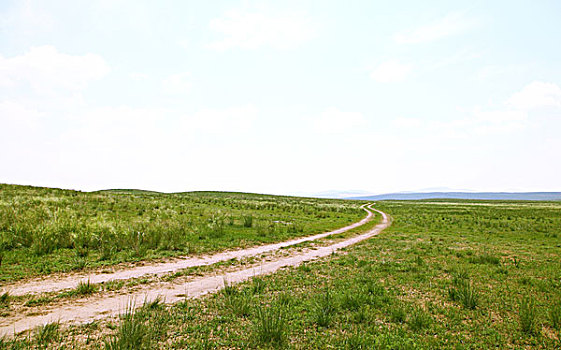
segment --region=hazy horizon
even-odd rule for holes
[[[280,194],[290,194],[356,190],[376,194],[435,188],[466,189],[481,192],[551,192],[560,191],[561,111],[561,49],[555,40],[561,36],[558,20],[561,4],[555,1],[529,2],[445,1],[381,3],[361,1],[343,5],[336,1],[284,1],[149,2],[145,1],[9,1],[0,4],[0,182],[88,191],[119,188],[132,188],[165,192],[209,190]]]
[[[561,190],[553,191],[518,191],[514,190],[494,191],[484,191],[464,189],[442,188],[424,188],[413,190],[408,190],[387,192],[374,192],[358,190],[330,190],[315,192],[287,192],[283,193],[265,192],[237,191],[228,191],[217,189],[206,189],[178,191],[162,191],[146,188],[104,188],[85,190],[77,188],[63,187],[53,187],[57,189],[86,192],[92,192],[116,190],[133,190],[173,194],[174,193],[203,192],[219,192],[248,193],[270,195],[304,197],[346,199],[372,196],[396,194],[417,194],[440,193],[464,193],[468,194],[485,193],[515,193],[519,194],[536,193],[550,193],[561,194]],[[32,184],[25,184],[5,183],[8,185],[14,185],[38,187],[46,187]]]

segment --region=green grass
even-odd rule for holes
[[[537,312],[534,300],[532,296],[524,296],[520,302],[519,311],[519,322],[521,331],[530,335],[535,334],[537,326]]]
[[[155,308],[141,308],[136,314],[138,324],[151,339],[141,341],[153,348],[273,348],[284,347],[294,349],[465,349],[510,348],[552,349],[560,347],[561,253],[561,239],[557,233],[561,231],[561,203],[495,202],[477,202],[459,201],[449,204],[436,202],[378,202],[377,207],[389,213],[394,219],[393,225],[377,237],[348,248],[343,252],[293,268],[282,269],[274,274],[229,287],[222,292],[168,306],[161,305]],[[124,318],[108,335],[106,327],[88,331],[75,328],[67,331],[52,347],[74,345],[78,348],[97,349],[105,343],[123,338]],[[83,341],[85,333],[91,334],[90,343]],[[247,299],[240,301],[233,299],[240,296]]]
[[[98,289],[96,285],[90,283],[90,280],[86,281],[88,282],[80,281],[75,289],[75,293],[78,295],[89,295],[95,293]]]
[[[258,342],[262,344],[272,344],[278,346],[283,345],[286,340],[285,336],[286,336],[287,323],[284,309],[279,306],[269,306],[267,307],[258,307],[256,311],[256,318],[254,324],[254,333]]]
[[[468,309],[474,309],[477,307],[479,298],[477,291],[468,277],[465,277],[460,275],[460,276],[454,278],[452,285],[448,288],[448,293],[452,301],[458,302],[464,307]]]
[[[234,315],[240,317],[246,317],[250,315],[252,311],[252,298],[250,294],[245,292],[240,292],[233,294],[227,294],[225,301],[225,307],[231,310]]]
[[[10,302],[10,297],[9,292],[3,292],[5,293],[0,294],[0,307],[8,307]]]
[[[561,301],[558,300],[552,304],[551,304],[549,312],[550,320],[552,328],[556,330],[561,330]]]
[[[106,350],[136,350],[151,349],[152,338],[150,336],[150,330],[147,326],[134,310],[129,309],[125,315],[124,315],[116,334],[110,337],[104,344]]]
[[[39,327],[35,331],[35,341],[39,347],[43,347],[48,345],[48,344],[59,340],[60,335],[59,330],[59,323],[49,323]]]
[[[114,190],[89,193],[36,187],[0,184],[0,283],[56,272],[66,272],[130,262],[193,254],[209,253],[226,249],[276,242],[299,236],[323,232],[357,221],[365,215],[358,203],[338,200],[301,198],[238,193],[196,192],[168,194],[145,191]]]

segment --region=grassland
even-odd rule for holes
[[[227,288],[217,294],[168,306],[156,301],[135,312],[130,310],[118,321],[98,322],[63,330],[54,323],[38,329],[33,334],[14,340],[5,340],[1,346],[10,349],[30,347],[63,348],[150,349],[155,348],[192,349],[237,348],[351,349],[408,349],[559,348],[561,333],[561,202],[428,202],[379,202],[376,207],[393,216],[394,224],[380,235],[333,256]]]
[[[120,263],[206,253],[285,240],[289,238],[317,233],[344,226],[363,217],[364,213],[357,203],[340,201],[235,193],[199,192],[168,194],[144,191],[118,190],[89,193],[74,191],[0,184],[0,283],[57,272],[65,272],[112,265]]]

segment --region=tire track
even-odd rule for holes
[[[176,272],[191,267],[210,265],[228,260],[246,258],[277,250],[306,242],[313,241],[333,235],[345,232],[365,224],[371,220],[373,216],[372,212],[367,209],[365,204],[360,207],[367,212],[367,216],[361,220],[345,227],[328,232],[281,242],[237,250],[220,252],[209,256],[181,258],[175,261],[160,263],[150,263],[129,269],[125,269],[110,273],[100,273],[96,272],[72,274],[64,277],[56,276],[41,277],[3,286],[3,292],[7,292],[11,295],[16,296],[62,291],[76,288],[80,282],[89,282],[93,284],[98,284],[112,281],[125,280],[135,278],[140,278],[147,275],[159,276]]]
[[[137,308],[148,302],[161,298],[169,305],[188,298],[195,298],[206,294],[215,292],[223,288],[226,280],[229,284],[236,284],[247,280],[255,276],[274,273],[281,268],[291,266],[297,266],[304,262],[327,256],[336,251],[370,238],[378,234],[392,223],[389,216],[381,211],[374,209],[370,206],[362,208],[370,213],[364,220],[369,221],[373,215],[369,209],[382,214],[382,222],[367,232],[333,244],[315,249],[297,253],[272,261],[263,263],[257,267],[247,268],[216,276],[205,276],[183,283],[170,282],[153,285],[148,285],[133,293],[106,297],[100,296],[77,300],[71,305],[62,306],[48,311],[44,314],[25,317],[14,317],[2,320],[0,324],[0,336],[11,336],[51,322],[70,323],[85,323],[118,315],[129,308]],[[321,234],[325,237],[334,232],[327,234]]]

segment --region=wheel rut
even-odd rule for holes
[[[49,308],[38,314],[7,317],[0,320],[0,336],[11,336],[51,322],[58,322],[62,324],[75,323],[79,324],[116,316],[130,308],[135,308],[158,298],[169,304],[189,298],[195,298],[222,289],[226,283],[233,284],[240,283],[255,276],[270,274],[284,267],[297,266],[304,262],[327,256],[336,251],[370,238],[378,234],[392,223],[389,217],[385,212],[372,208],[372,204],[361,206],[367,213],[367,217],[356,223],[333,231],[274,244],[216,254],[208,257],[183,259],[177,262],[150,265],[151,269],[146,269],[147,266],[121,271],[115,273],[89,276],[79,279],[75,277],[73,282],[66,280],[48,282],[46,287],[40,289],[38,281],[27,286],[23,285],[11,292],[26,294],[60,290],[71,288],[86,278],[92,283],[100,283],[106,281],[139,277],[149,274],[166,274],[190,267],[208,265],[227,260],[253,256],[344,232],[363,225],[372,220],[374,211],[380,213],[382,217],[381,222],[366,232],[329,245],[293,253],[288,256],[260,263],[258,266],[242,268],[223,274],[197,277],[188,281],[175,281],[158,283],[142,286],[131,293],[107,296],[100,295],[74,300],[70,303]]]

